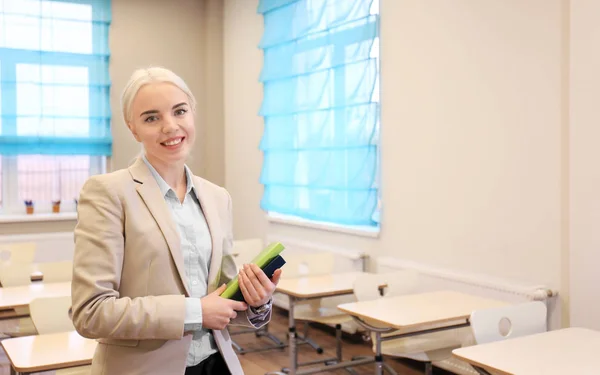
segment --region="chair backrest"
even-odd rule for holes
[[[236,240],[233,243],[233,247],[232,252],[237,256],[234,256],[234,260],[238,269],[244,264],[250,263],[254,257],[264,249],[264,243],[262,239],[258,238],[250,238],[252,239]]]
[[[385,277],[386,286],[384,290],[384,296],[389,297],[405,295],[416,292],[419,282],[419,272],[415,270],[407,269],[397,271],[384,274]]]
[[[547,307],[542,301],[534,301],[497,308],[478,310],[471,313],[470,324],[476,343],[481,344],[544,332],[547,330]]]
[[[37,270],[43,274],[43,283],[61,282],[65,282],[72,281],[72,273],[73,265],[72,261],[61,261],[63,262],[58,262],[40,263],[36,265]]]
[[[24,263],[2,262],[0,265],[0,282],[3,287],[8,287],[28,285],[31,283],[32,268],[32,264],[28,263]]]
[[[31,301],[29,305],[30,315],[36,329],[39,334],[43,334],[70,331],[74,330],[73,324],[68,312],[72,302],[70,296],[63,296],[61,297],[46,297],[36,298]]]
[[[34,260],[36,248],[36,242],[25,242],[23,243],[8,243],[0,245],[0,259],[14,263],[32,263]]]
[[[305,276],[316,276],[329,274],[333,273],[335,262],[334,254],[326,251],[321,252],[293,253],[286,253],[284,256],[286,263],[283,268],[282,278],[295,278]]]
[[[374,274],[367,273],[362,275],[358,276],[353,285],[353,291],[354,295],[358,301],[370,301],[378,299],[383,297],[380,291],[380,286],[387,283],[387,275],[382,273]]]

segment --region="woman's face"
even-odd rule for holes
[[[149,159],[153,159],[168,164],[178,163],[186,160],[194,143],[195,137],[194,115],[191,110],[188,97],[183,91],[173,84],[160,82],[145,85],[139,90],[132,103],[131,118],[128,126],[137,141],[142,143]]]

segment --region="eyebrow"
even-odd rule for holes
[[[154,110],[149,110],[144,112],[140,114],[140,117],[145,115],[156,114],[160,111],[152,109]],[[187,105],[187,102],[182,102],[177,104],[172,107],[173,110],[179,108],[179,107]]]

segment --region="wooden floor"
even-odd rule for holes
[[[246,375],[262,375],[268,372],[281,370],[282,367],[288,366],[289,362],[287,348],[268,351],[244,354],[239,356]],[[320,355],[307,345],[300,345],[298,350],[300,362],[316,360],[320,358],[334,357],[336,352],[334,330],[328,327],[313,326],[310,330],[309,336],[322,346],[325,352]],[[343,335],[343,356],[344,360],[361,355],[372,356],[371,343],[363,342],[360,336]],[[415,361],[400,361],[396,359],[385,357],[385,361],[400,375],[416,375],[423,374],[423,364]],[[284,342],[287,330],[287,311],[279,309],[275,309],[269,330]],[[257,339],[254,334],[233,335],[234,340],[243,347],[248,349],[270,344],[270,341],[264,338]],[[9,361],[0,347],[0,375],[10,375]],[[357,374],[373,374],[374,364],[369,364],[354,368]],[[9,320],[0,321],[0,329],[10,329],[15,326],[15,321]],[[434,367],[434,375],[452,375],[450,373]],[[329,371],[322,374],[349,374],[344,370]],[[303,325],[299,324],[297,329],[301,333]],[[45,372],[39,374],[50,375],[55,372]]]

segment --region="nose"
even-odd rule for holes
[[[176,131],[178,127],[176,120],[173,116],[166,116],[164,119],[162,129],[162,133],[167,134]]]

